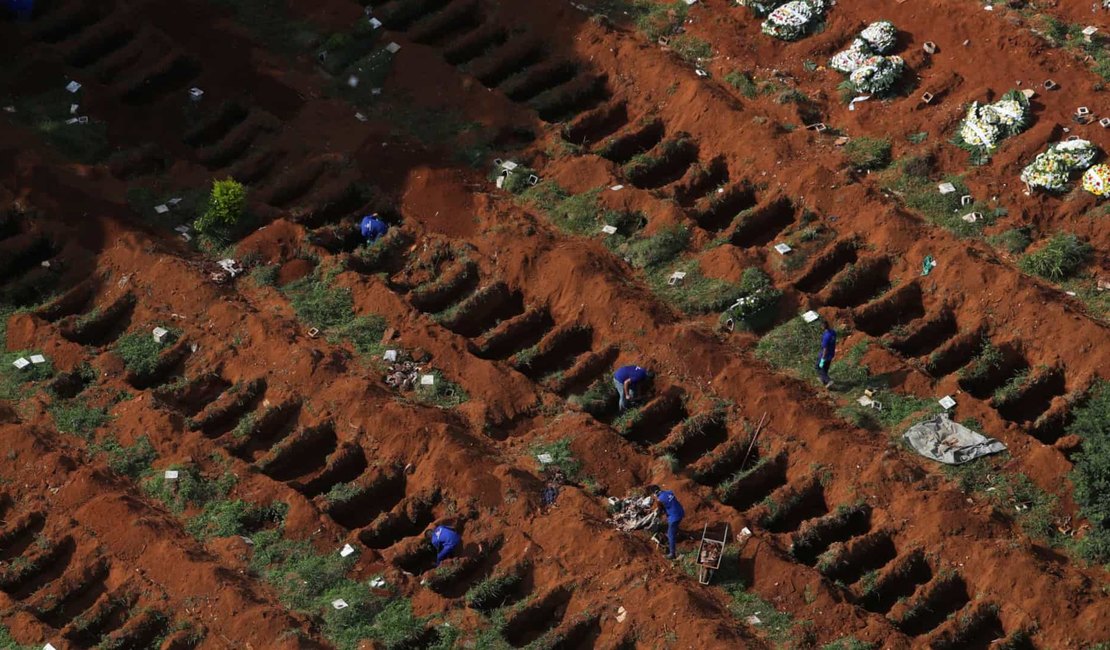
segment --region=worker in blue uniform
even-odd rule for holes
[[[627,365],[619,368],[613,375],[613,381],[618,393],[620,411],[626,410],[632,401],[640,396],[645,383],[653,377],[653,373],[639,366],[633,365]]]
[[[360,224],[360,232],[369,244],[375,241],[386,234],[390,226],[375,213],[363,217]]]
[[[835,331],[827,321],[822,321],[823,329],[821,341],[821,349],[816,366],[819,377],[823,385],[827,388],[831,387],[833,382],[829,376],[829,369],[836,351],[837,335]]]
[[[443,560],[452,555],[455,550],[461,543],[461,537],[456,531],[445,525],[439,525],[428,533],[430,542],[437,552],[435,566],[438,567]]]
[[[667,517],[668,529],[667,533],[668,537],[669,551],[666,558],[673,560],[676,556],[676,538],[678,534],[680,524],[685,514],[684,509],[673,492],[669,490],[661,490],[656,484],[648,487],[649,493],[655,497],[659,508],[663,510]]]

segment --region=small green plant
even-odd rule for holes
[[[1093,249],[1091,245],[1081,240],[1074,233],[1060,232],[1049,239],[1047,243],[1032,252],[1026,254],[1020,261],[1020,266],[1023,271],[1051,281],[1061,281],[1073,276],[1088,259]]]
[[[109,468],[116,473],[136,479],[149,470],[153,462],[157,457],[157,453],[147,436],[140,436],[131,446],[123,446],[112,435],[106,435],[90,447],[90,451],[96,454],[102,453],[106,455]]]
[[[671,269],[658,271],[648,279],[653,289],[658,296],[688,314],[702,314],[721,310],[734,302],[739,292],[739,287],[731,282],[706,276],[701,271],[700,266],[695,260],[679,266],[675,270],[683,270],[686,274],[681,285],[670,285],[669,280]]]
[[[0,352],[0,400],[7,400],[14,403],[27,396],[31,391],[35,383],[51,378],[54,373],[53,365],[50,361],[40,364],[32,364],[22,369],[18,369],[13,365],[16,360],[22,358],[27,358],[36,353],[28,351],[11,352]],[[5,319],[6,315],[0,313],[0,319]],[[4,339],[0,338],[0,346]]]
[[[1002,386],[995,391],[992,397],[991,404],[996,408],[1012,402],[1018,395],[1025,384],[1029,377],[1029,371],[1026,369],[1016,373]]]
[[[1106,495],[1110,494],[1110,381],[1101,380],[1092,387],[1086,403],[1074,410],[1074,419],[1066,430],[1066,434],[1079,436],[1082,441],[1081,452],[1077,454],[1070,478],[1075,487],[1074,496],[1081,515],[1090,523],[1090,529],[1079,543],[1079,553],[1090,560],[1104,563],[1110,561],[1110,501]]]
[[[414,392],[416,400],[423,404],[446,409],[453,408],[462,404],[469,400],[469,396],[460,385],[445,378],[439,370],[434,370],[429,373],[435,378],[430,386],[421,383],[416,386]]]
[[[237,535],[246,536],[269,525],[276,525],[283,523],[287,507],[285,503],[276,502],[261,506],[238,499],[212,501],[206,504],[200,514],[188,521],[185,529],[199,539]]]
[[[1002,351],[987,340],[983,345],[978,353],[969,364],[962,368],[958,373],[959,378],[966,381],[976,381],[984,378],[997,369],[1001,367],[1005,361],[1005,357]]]
[[[671,39],[669,46],[676,54],[688,63],[695,64],[702,59],[706,59],[712,56],[712,46],[705,40],[692,36],[683,34]]]
[[[571,438],[565,437],[549,443],[537,443],[530,449],[534,458],[545,454],[551,456],[551,462],[546,464],[561,469],[568,481],[574,482],[578,479],[582,463],[575,458],[570,448]],[[544,467],[543,463],[537,460],[540,464],[540,469]]]
[[[195,221],[194,226],[197,232],[220,239],[230,239],[243,222],[245,217],[246,191],[243,185],[234,179],[214,180],[209,197],[207,207],[203,214]]]
[[[758,88],[750,76],[745,72],[738,70],[733,70],[724,77],[725,81],[732,86],[745,97],[750,98],[755,98],[758,94]]]
[[[867,171],[881,169],[890,164],[892,147],[891,142],[887,139],[882,139],[867,137],[859,137],[851,140],[845,145],[844,150],[849,162],[857,169]]]
[[[355,315],[351,293],[348,288],[331,287],[334,277],[333,273],[322,273],[318,270],[312,274],[287,285],[282,289],[290,299],[298,318],[308,326],[321,329],[332,342],[345,341],[350,342],[357,353],[369,357],[379,357],[384,349],[381,340],[386,328],[386,322],[382,317],[375,315]]]
[[[141,482],[144,493],[165,503],[170,510],[180,514],[190,507],[203,507],[211,501],[225,499],[237,481],[235,475],[229,471],[224,471],[221,475],[214,477],[206,476],[194,465],[173,464],[168,469],[178,471],[178,479],[166,479],[163,471],[154,473]]]
[[[74,118],[70,110],[73,97],[60,84],[54,89],[41,94],[19,96],[11,103],[16,110],[10,117],[35,132],[48,144],[56,149],[64,156],[85,164],[91,164],[103,160],[110,151],[107,135],[107,123],[90,118],[87,124],[67,122]]]
[[[852,637],[843,637],[821,646],[821,650],[873,650],[876,648],[875,644],[864,642]]]
[[[474,586],[466,593],[465,598],[468,607],[480,611],[490,611],[504,604],[518,587],[523,583],[524,571],[521,567],[507,572],[493,575]]]
[[[160,355],[163,349],[163,344],[158,342],[149,332],[141,331],[126,334],[120,337],[114,345],[114,351],[123,361],[128,371],[138,376],[149,376],[157,369]],[[171,331],[169,336],[171,340],[177,336],[179,332]]]
[[[1024,252],[1032,242],[1030,230],[1028,227],[1022,227],[1007,230],[992,236],[988,237],[988,242],[994,246],[1002,249],[1011,254],[1016,255]]]
[[[746,330],[760,330],[770,325],[775,315],[775,312],[783,293],[773,285],[769,276],[757,267],[748,267],[742,274],[735,301],[722,313],[721,320],[725,324],[730,318],[736,326]]]
[[[928,137],[928,132],[924,132],[909,133],[906,137],[907,141],[913,144],[920,144],[924,142]]]
[[[109,421],[108,413],[102,408],[92,407],[82,400],[76,399],[71,401],[54,403],[49,409],[57,428],[60,432],[73,434],[88,439],[95,430]]]
[[[638,268],[649,268],[657,266],[671,260],[686,248],[691,236],[689,229],[683,225],[677,225],[670,228],[664,229],[651,236],[633,238],[617,251],[628,259],[632,265]]]
[[[279,268],[278,264],[264,264],[253,269],[250,273],[250,279],[258,286],[276,286],[278,280]]]

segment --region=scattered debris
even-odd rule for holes
[[[933,269],[937,266],[937,262],[931,255],[927,255],[923,260],[921,276],[926,276],[930,274]]]
[[[611,496],[608,501],[611,513],[606,522],[622,531],[629,532],[640,529],[649,529],[656,523],[658,515],[651,496],[644,497],[628,497],[621,499]]]
[[[210,273],[209,277],[211,281],[217,284],[223,284],[243,273],[245,269],[238,261],[230,258],[219,260],[216,264],[219,269]]]
[[[946,464],[959,465],[979,457],[1005,451],[1006,447],[1002,442],[982,435],[958,423],[951,421],[947,413],[942,413],[934,417],[911,426],[904,434],[905,441],[920,455]]]
[[[403,360],[397,359],[388,367],[385,379],[386,384],[400,391],[406,391],[414,389],[417,384],[420,380],[422,366],[410,360]]]

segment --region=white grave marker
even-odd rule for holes
[[[1101,126],[1104,128],[1110,128],[1110,117],[1105,117],[1099,120],[1100,127]]]
[[[973,212],[962,216],[961,219],[968,223],[976,223],[983,216],[977,212]]]
[[[339,553],[341,557],[345,557],[349,556],[354,553],[356,549],[349,544],[345,544]]]
[[[377,18],[371,17],[369,21],[373,29],[379,29],[383,23],[379,20]],[[368,10],[371,7],[367,7]]]
[[[182,202],[182,198],[178,197],[175,197],[168,200],[167,204],[171,206],[175,206]]]
[[[361,122],[367,122],[368,120],[367,116],[360,112],[356,112],[355,115],[356,119]]]
[[[342,599],[337,599],[330,602],[334,609],[339,610],[349,607],[348,603]]]
[[[43,646],[43,650],[58,650],[51,643],[47,643]]]
[[[29,358],[32,364],[39,364],[46,363],[46,359],[43,355],[39,354],[37,355],[33,355]]]
[[[169,207],[165,204],[160,204],[153,207],[155,212],[159,214],[164,214],[169,211]]]
[[[621,184],[616,185],[612,186],[610,188],[611,191],[619,191],[623,189],[625,187]]]
[[[705,70],[698,68],[695,71],[698,77],[708,77],[708,73]]]
[[[389,349],[384,352],[383,357],[384,360],[393,362],[397,361],[398,355],[398,351],[395,349]]]
[[[152,331],[153,337],[156,342],[161,343],[165,342],[169,333],[167,329],[160,327],[155,327]]]
[[[819,319],[820,317],[818,313],[812,310],[803,313],[802,315],[803,321],[807,323],[811,323]]]
[[[431,374],[426,374],[421,376],[420,381],[421,385],[430,386],[434,385],[435,381],[435,376]]]
[[[1081,106],[1076,109],[1076,115],[1083,117],[1089,115],[1090,111],[1088,107],[1084,106]]]
[[[937,46],[934,42],[928,41],[923,44],[923,49],[926,53],[930,54],[934,54],[937,50]]]
[[[197,87],[192,87],[188,92],[190,100],[196,102],[200,100],[204,94],[203,90]]]
[[[17,359],[13,362],[13,366],[20,370],[21,370],[32,364],[31,362],[25,358],[21,358]]]
[[[64,88],[71,93],[75,93],[80,90],[83,85],[76,81],[70,81]]]
[[[956,191],[956,187],[951,183],[949,182],[945,182],[938,185],[938,190],[942,195],[952,193]]]
[[[175,480],[179,478],[179,470],[165,470],[164,475],[165,480]]]
[[[70,114],[75,114],[80,106],[77,104],[71,104],[70,107]]]
[[[610,225],[604,225],[601,230],[602,232],[608,235],[617,234],[617,227]]]
[[[548,453],[542,453],[537,455],[537,458],[541,464],[549,464],[553,462],[553,456]]]
[[[962,206],[967,206],[973,204],[973,197],[970,195],[963,195],[960,202]]]
[[[506,170],[511,171],[517,168],[518,164],[512,161],[504,161],[501,165],[502,168]]]
[[[359,78],[355,75],[350,75],[347,81],[348,86],[352,88],[356,88],[359,84]]]
[[[668,280],[668,285],[675,286],[682,284],[687,273],[683,271],[676,271],[671,274]]]
[[[784,243],[779,243],[774,246],[774,250],[780,254],[785,255],[791,251],[792,249],[788,244]]]
[[[950,409],[956,405],[956,401],[950,396],[947,395],[939,400],[939,404],[946,410]]]
[[[390,42],[385,48],[389,53],[394,54],[400,50],[401,46],[395,42]]]

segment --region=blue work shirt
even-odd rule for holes
[[[619,368],[614,375],[614,379],[622,384],[630,379],[633,384],[647,379],[647,370],[638,366],[630,365]]]
[[[438,526],[433,530],[431,542],[433,546],[437,551],[436,565],[438,566],[441,561],[450,555],[455,548],[461,543],[461,537],[452,529],[446,526]]]
[[[830,329],[826,329],[823,334],[821,343],[823,352],[823,356],[819,357],[831,361],[835,354],[837,338],[835,331]]]
[[[685,513],[683,508],[674,493],[668,490],[662,490],[656,496],[657,500],[663,507],[667,515],[669,522],[676,522],[682,519]]]
[[[19,19],[25,21],[31,19],[34,11],[34,0],[7,0],[6,5],[11,12]]]
[[[363,218],[360,225],[360,231],[363,237],[371,241],[376,240],[388,231],[389,225],[377,217],[368,215]]]

